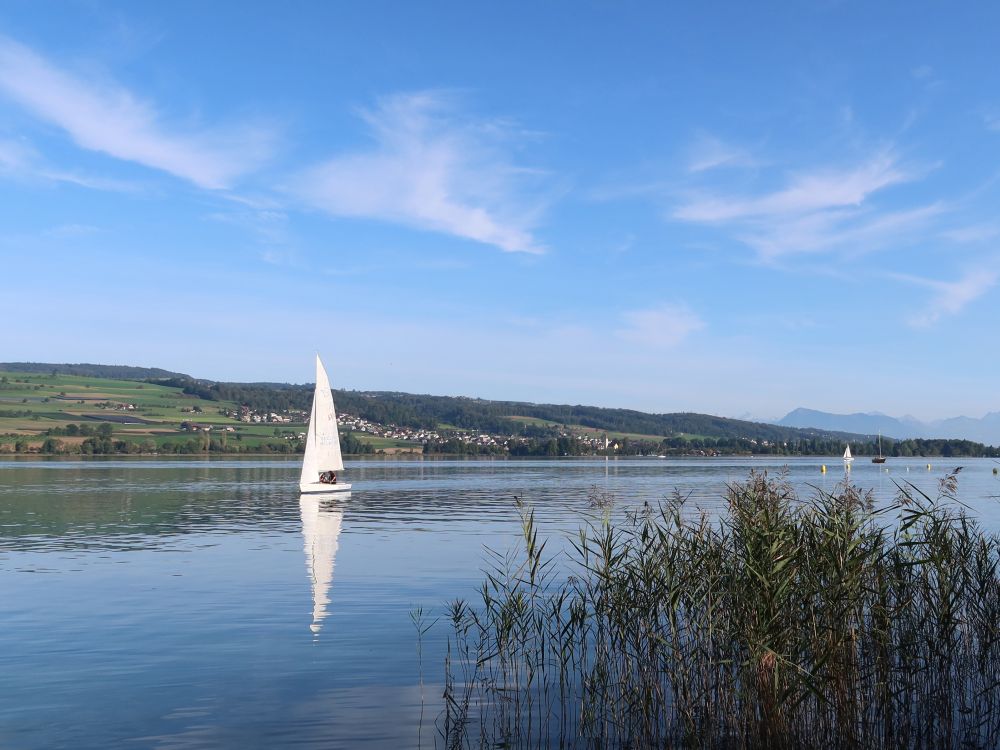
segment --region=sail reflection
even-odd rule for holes
[[[336,495],[313,494],[300,496],[300,505],[307,572],[311,582],[313,598],[313,609],[311,629],[314,635],[319,635],[330,601],[329,595],[343,514],[342,503],[350,494],[340,493]]]

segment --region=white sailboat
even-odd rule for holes
[[[313,608],[310,628],[314,635],[318,635],[327,614],[327,606],[330,602],[329,591],[332,582],[335,558],[343,514],[342,508],[324,503],[324,498],[319,495],[302,495],[300,499],[300,505],[306,566],[312,589]]]
[[[325,493],[350,491],[351,485],[334,479],[334,483],[320,481],[322,476],[342,471],[344,467],[339,439],[336,414],[328,377],[318,354],[316,360],[316,384],[308,428],[299,487],[302,493]]]
[[[854,459],[851,453],[849,443],[846,448],[843,456],[843,460],[845,465],[849,465]]]

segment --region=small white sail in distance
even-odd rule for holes
[[[319,477],[322,472],[331,471],[338,472],[344,469],[335,409],[328,377],[322,362],[317,354],[316,361],[316,384],[307,432],[305,450],[300,477],[300,490],[329,492],[344,491],[351,488],[346,484],[324,484],[319,482]]]
[[[848,443],[843,456],[843,462],[851,462],[854,460]]]

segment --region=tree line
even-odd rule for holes
[[[758,441],[779,442],[807,438],[847,439],[859,437],[845,433],[786,427],[694,413],[650,414],[633,410],[576,405],[541,404],[395,392],[366,392],[334,389],[334,395],[339,411],[352,414],[376,423],[421,429],[437,429],[442,425],[494,434],[530,435],[531,426],[514,417],[524,417],[551,422],[555,425],[574,425],[607,431],[645,434],[669,437],[684,433],[719,438],[739,437]],[[186,378],[153,379],[157,384],[179,388],[186,394],[213,401],[232,401],[259,412],[309,409],[314,389],[312,385],[213,382]]]
[[[841,441],[811,439],[766,445],[743,438],[666,438],[661,441],[622,438],[616,441],[617,447],[606,452],[611,455],[629,456],[753,455],[806,456],[838,456],[844,451],[845,443]],[[530,438],[516,440],[507,445],[478,445],[453,437],[438,443],[426,443],[423,450],[425,454],[477,455],[507,455],[521,457],[545,457],[606,455],[604,450],[594,448],[590,443],[573,437],[536,435]],[[1000,449],[965,440],[931,439],[914,439],[902,441],[887,441],[883,438],[883,454],[889,457],[987,457],[1000,458]],[[874,442],[852,442],[852,452],[859,457],[875,456],[878,445]]]

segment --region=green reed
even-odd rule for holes
[[[934,499],[905,484],[888,508],[875,509],[871,497],[848,485],[801,502],[783,480],[756,473],[727,489],[728,511],[719,521],[687,513],[679,496],[611,523],[607,497],[591,498],[591,505],[606,511],[573,539],[567,561],[547,556],[531,509],[520,505],[524,545],[517,553],[494,554],[476,607],[459,600],[450,605],[451,637],[446,665],[445,709],[439,724],[446,746],[762,748],[929,748],[994,747],[1000,734],[1000,538],[979,528],[955,499],[957,470],[943,481]]]

